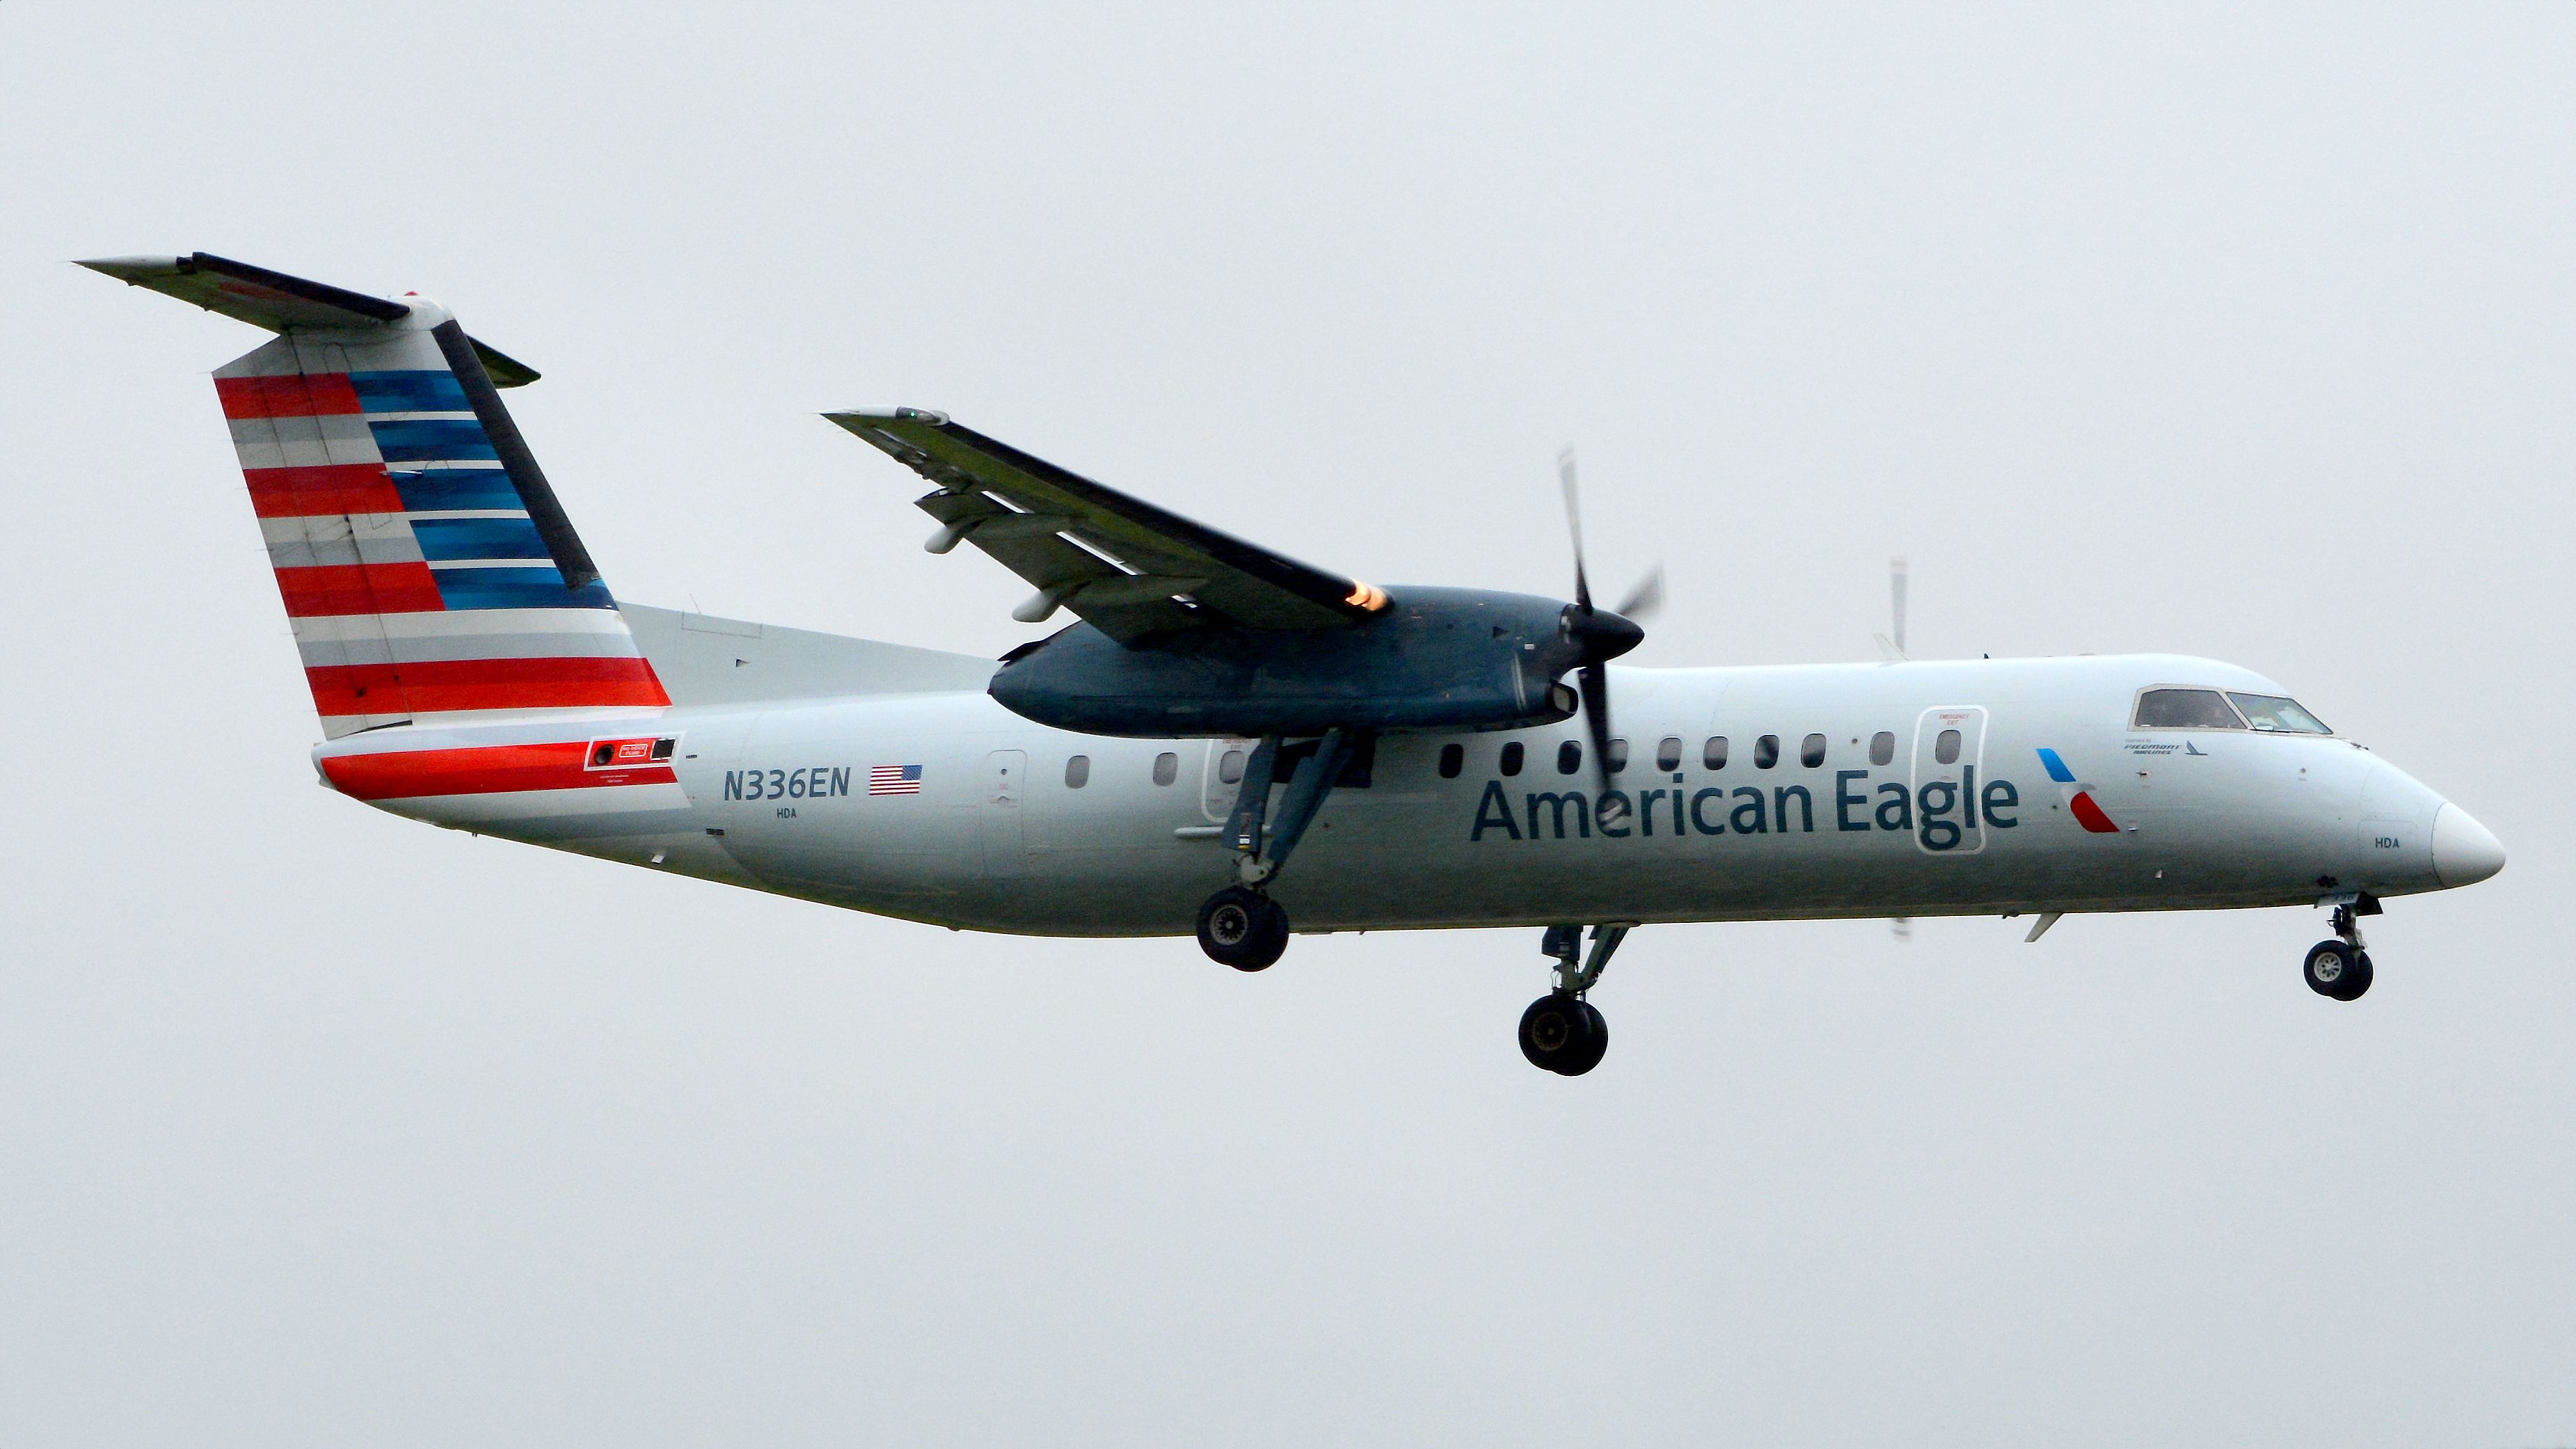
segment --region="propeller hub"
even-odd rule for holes
[[[1586,663],[1598,663],[1624,655],[1639,646],[1645,638],[1644,629],[1618,613],[1578,605],[1568,605],[1562,616],[1562,627],[1567,637],[1581,645]]]

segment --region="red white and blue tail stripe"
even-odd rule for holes
[[[488,362],[517,382],[533,376],[467,337],[443,308],[419,298],[376,299],[204,255],[91,263],[95,269],[279,330],[278,338],[217,370],[215,383],[327,737],[406,722],[452,723],[529,714],[661,708],[669,700],[501,402]]]

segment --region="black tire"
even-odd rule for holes
[[[2371,959],[2367,952],[2358,952],[2351,969],[2346,975],[2342,987],[2333,998],[2344,1002],[2357,1000],[2370,989],[2374,975]]]
[[[2357,954],[2350,945],[2339,939],[2328,939],[2312,945],[2303,962],[2303,976],[2313,991],[2333,999],[2351,999],[2343,994],[2360,971]],[[2364,977],[2362,989],[2367,990],[2367,981]]]
[[[1521,1020],[1518,1036],[1524,1056],[1536,1067],[1566,1075],[1576,1075],[1596,1065],[1606,1044],[1606,1030],[1598,1013],[1575,997],[1553,992],[1532,1003]]]
[[[1584,1001],[1582,1008],[1588,1027],[1588,1042],[1581,1054],[1557,1068],[1560,1074],[1571,1077],[1585,1074],[1598,1065],[1603,1058],[1608,1044],[1607,1022],[1595,1007]]]
[[[1265,896],[1238,885],[1217,892],[1202,905],[1197,922],[1197,938],[1205,954],[1215,961],[1246,972],[1263,970],[1277,961],[1287,946],[1290,930],[1285,911]]]

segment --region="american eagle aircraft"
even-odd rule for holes
[[[2139,655],[1744,668],[1618,669],[1659,586],[1612,610],[1593,603],[1576,534],[1572,600],[1451,587],[1377,587],[1299,562],[1095,483],[923,408],[857,408],[825,416],[926,482],[934,554],[970,543],[1033,587],[1018,622],[1077,621],[993,660],[617,602],[499,395],[538,374],[470,336],[434,301],[365,295],[203,253],[81,264],[277,334],[213,374],[319,716],[319,777],[347,797],[430,823],[951,928],[1066,936],[1195,935],[1210,958],[1248,972],[1273,964],[1293,930],[1536,927],[1551,986],[1521,1019],[1519,1045],[1534,1065],[1575,1076],[1600,1062],[1608,1029],[1587,996],[1632,927],[1679,921],[2031,914],[2033,941],[2064,913],[2324,905],[2334,932],[2301,957],[2310,988],[2349,1002],[2373,981],[2359,923],[2389,897],[2480,882],[2503,867],[2501,844],[2464,809],[2345,738],[2260,674],[2200,657]]]

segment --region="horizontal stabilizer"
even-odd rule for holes
[[[186,256],[140,256],[86,260],[78,265],[280,334],[310,330],[368,330],[409,317],[413,308],[406,303],[355,292],[198,251]],[[476,339],[468,338],[495,387],[514,387],[538,380],[540,373]]]

